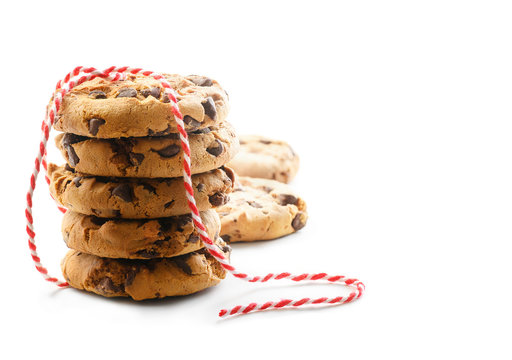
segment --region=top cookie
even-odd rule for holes
[[[229,166],[240,176],[245,176],[275,180],[285,183],[289,183],[295,176],[299,168],[299,158],[287,142],[275,140],[260,136],[254,135],[244,135],[239,137],[240,149],[237,155],[229,162]]]
[[[113,82],[98,78],[77,86],[65,96],[56,118],[54,126],[56,130],[89,137],[106,138],[160,136],[177,132],[176,122],[171,111],[171,103],[157,80],[139,75],[128,75],[125,80]],[[226,118],[229,109],[227,93],[221,88],[217,81],[201,76],[194,75],[186,76],[164,74],[165,78],[176,91],[179,109],[184,116],[185,127],[187,131],[193,131],[223,122]]]

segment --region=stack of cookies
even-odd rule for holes
[[[51,193],[60,204],[68,209],[62,223],[63,238],[70,250],[63,260],[62,269],[66,279],[71,286],[106,296],[128,296],[138,300],[190,294],[217,284],[225,277],[225,271],[215,259],[205,250],[192,222],[183,185],[182,168],[183,155],[170,103],[158,82],[150,78],[133,75],[122,81],[113,82],[97,79],[78,85],[65,97],[54,125],[55,129],[64,132],[56,137],[56,144],[68,163],[64,166],[48,165]],[[200,76],[164,75],[178,95],[178,105],[183,115],[190,142],[193,184],[197,206],[210,238],[215,239],[223,253],[229,257],[230,249],[219,236],[221,223],[215,208],[226,204],[234,185],[234,174],[225,164],[232,159],[239,146],[237,138],[230,124],[225,121],[228,111],[228,96],[215,80]]]

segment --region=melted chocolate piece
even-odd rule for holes
[[[66,171],[69,171],[73,173],[75,172],[74,168],[73,168],[67,163],[66,163],[64,168],[65,168]]]
[[[301,229],[306,225],[304,224],[306,223],[302,222],[301,215],[303,213],[299,212],[295,217],[292,222],[292,224],[291,224],[294,230],[297,231]]]
[[[139,92],[146,98],[151,95],[152,96],[157,99],[159,99],[160,98],[161,90],[159,87],[153,87],[149,89],[144,89]]]
[[[150,185],[146,183],[142,183],[143,188],[149,192],[155,194],[156,194],[156,188],[151,185]]]
[[[143,249],[145,250],[140,250],[136,252],[136,256],[137,255],[144,258],[150,259],[159,257],[161,255],[156,250],[152,249]]]
[[[188,115],[185,115],[183,119],[184,123],[189,126],[192,130],[193,131],[198,128],[201,124],[200,122],[196,120],[192,117]]]
[[[164,208],[166,209],[172,206],[174,202],[174,200],[173,200],[169,202],[168,201],[165,205],[164,203]]]
[[[114,284],[111,278],[109,277],[104,277],[99,283],[96,287],[96,289],[102,293],[107,294],[116,294],[124,291],[124,285],[122,284],[118,285]]]
[[[280,194],[278,198],[280,205],[285,206],[289,204],[296,205],[297,205],[298,201],[298,200],[295,196],[288,194]]]
[[[122,90],[121,88],[117,97],[119,98],[126,97],[137,97],[137,92],[135,89],[131,88],[123,88]]]
[[[202,76],[194,75],[190,75],[186,78],[191,81],[195,84],[195,85],[204,87],[213,85],[213,81],[210,78]]]
[[[170,158],[175,156],[180,152],[181,148],[179,145],[173,144],[159,150],[152,150],[157,153],[161,156],[165,158]]]
[[[230,235],[223,235],[222,238],[226,243],[230,243],[231,237]]]
[[[204,190],[205,186],[203,183],[199,183],[196,188],[198,192],[202,192]]]
[[[139,271],[139,267],[136,267],[127,272],[125,280],[125,287],[128,286],[130,286],[133,282],[136,276]]]
[[[258,208],[263,208],[263,206],[258,203],[254,201],[247,201],[247,202],[251,207]]]
[[[88,125],[89,129],[89,133],[93,135],[94,136],[96,136],[99,130],[99,127],[104,124],[105,124],[105,120],[103,119],[97,118],[93,118],[89,120]]]
[[[89,97],[93,99],[105,99],[107,98],[106,93],[100,90],[94,90],[89,93]]]
[[[200,239],[198,235],[191,235],[187,240],[186,242],[189,243],[197,243],[199,240]]]
[[[188,258],[177,257],[173,259],[174,263],[184,272],[188,275],[192,275],[192,271],[190,267],[186,261]]]
[[[128,155],[130,163],[134,166],[137,166],[141,164],[145,157],[143,154],[139,153],[135,153],[129,152]]]
[[[217,139],[216,139],[213,145],[207,148],[206,151],[212,155],[216,157],[217,157],[222,154],[222,153],[224,149],[222,143]]]
[[[148,129],[148,136],[162,136],[167,135],[169,134],[171,129],[170,125],[168,125],[168,126],[165,130],[156,132],[154,130],[150,129]]]
[[[212,97],[208,97],[204,103],[202,103],[205,113],[205,115],[209,116],[212,120],[216,120],[216,117],[217,113],[214,100],[213,101]]]
[[[223,205],[227,203],[229,199],[227,195],[220,193],[216,193],[210,196],[209,197],[209,202],[215,207],[217,207]]]
[[[174,218],[160,218],[157,220],[160,226],[160,231],[163,233],[168,232],[173,229],[175,222],[173,219]]]
[[[90,219],[92,223],[96,225],[101,226],[107,222],[109,220],[106,218],[100,218],[95,216],[91,216]]]
[[[122,199],[123,201],[128,202],[132,202],[133,198],[132,190],[130,186],[127,184],[119,184],[119,185],[115,187],[112,191],[112,195],[114,195]]]

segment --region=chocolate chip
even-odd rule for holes
[[[226,243],[229,243],[231,239],[231,236],[229,235],[223,235],[222,238]]]
[[[213,81],[209,78],[207,77],[194,75],[190,75],[188,78],[188,80],[192,81],[195,85],[200,86],[211,86],[213,85]]]
[[[71,145],[70,145],[65,148],[68,156],[68,161],[70,165],[74,167],[78,164],[80,160],[76,153],[74,149]]]
[[[222,252],[226,253],[230,253],[232,250],[231,246],[227,245],[225,245],[221,248]]]
[[[91,120],[90,118],[88,125],[89,129],[89,133],[93,135],[94,136],[96,136],[99,130],[99,127],[104,124],[105,124],[105,120],[104,119],[96,118],[92,118]]]
[[[144,89],[140,91],[143,96],[147,98],[150,95],[157,99],[159,99],[160,98],[161,90],[159,87],[153,87],[149,89]]]
[[[210,196],[209,197],[209,202],[215,207],[217,207],[223,205],[227,203],[229,199],[227,195],[220,193],[216,193]]]
[[[112,195],[114,195],[120,198],[126,202],[130,202],[133,200],[133,196],[131,187],[127,184],[119,184],[119,185],[115,187],[112,191]]]
[[[89,97],[95,99],[105,99],[107,98],[106,93],[100,90],[94,90],[89,93]]]
[[[138,268],[134,268],[136,269],[132,269],[127,272],[125,280],[125,286],[130,286],[133,282],[139,270]]]
[[[148,129],[148,136],[160,136],[169,135],[171,128],[171,127],[169,124],[166,129],[161,131],[156,132],[153,130],[152,129]]]
[[[151,185],[150,185],[146,183],[142,183],[143,188],[149,192],[155,194],[156,194],[156,188]]]
[[[162,232],[167,232],[173,229],[175,224],[176,224],[175,219],[171,217],[172,218],[160,218],[157,220],[159,224],[161,233]]]
[[[296,232],[305,226],[305,222],[302,222],[301,216],[303,212],[299,212],[294,218],[291,225],[292,225],[293,229],[295,229]]]
[[[285,206],[289,204],[297,205],[298,201],[298,200],[295,196],[288,194],[280,194],[278,198],[280,205]]]
[[[186,259],[179,257],[177,257],[173,259],[175,264],[184,272],[188,275],[192,275],[192,271],[190,267],[186,261]]]
[[[160,256],[160,253],[155,250],[151,249],[143,249],[145,250],[140,250],[136,252],[136,256],[137,255],[141,257],[149,259],[154,258],[156,258]]]
[[[175,156],[180,152],[181,148],[180,146],[176,144],[173,144],[159,150],[153,150],[153,151],[158,153],[161,156],[165,158],[170,158]]]
[[[273,188],[266,186],[262,186],[261,189],[268,193],[272,192],[273,190]]]
[[[174,201],[173,199],[172,201],[168,202],[165,204],[164,203],[164,208],[167,209],[173,205]]]
[[[259,142],[268,145],[266,144],[271,144],[272,142],[273,141],[265,140],[259,140]]]
[[[124,287],[122,284],[118,285],[114,284],[114,283],[110,277],[104,277],[99,283],[96,287],[96,289],[102,293],[107,294],[116,294],[122,291],[124,291]]]
[[[211,129],[209,128],[202,128],[204,129],[199,129],[192,132],[190,133],[193,134],[199,135],[202,134],[206,134],[211,132]]]
[[[72,172],[73,173],[75,172],[74,168],[72,168],[67,162],[65,165],[65,170],[68,171]]]
[[[135,97],[137,96],[137,92],[135,89],[131,88],[122,88],[124,89],[120,89],[119,94],[117,95],[118,99],[120,97]]]
[[[106,218],[102,218],[94,216],[91,216],[90,219],[92,223],[96,225],[101,226],[107,222],[109,220]]]
[[[189,237],[186,242],[189,243],[197,243],[199,240],[199,236],[197,235],[193,235]]]
[[[247,201],[247,203],[251,206],[255,208],[263,208],[263,206],[258,203],[254,201]]]
[[[184,123],[190,127],[191,129],[195,129],[201,125],[201,123],[190,116],[189,115],[185,115],[183,119]]]
[[[205,113],[205,115],[209,116],[212,120],[216,120],[217,111],[216,110],[215,103],[211,97],[208,97],[204,103],[202,103]]]
[[[133,153],[129,152],[128,155],[130,163],[134,166],[137,166],[141,164],[144,159],[145,158],[143,154],[137,153]]]
[[[177,218],[178,220],[177,226],[179,230],[179,231],[183,231],[183,228],[187,225],[191,223],[192,223],[192,216],[190,215],[182,215]]]
[[[202,192],[204,190],[205,186],[203,183],[199,183],[196,188],[198,192]]]
[[[87,138],[85,137],[69,133],[65,133],[63,137],[62,136],[61,145],[64,147],[86,140]]]
[[[73,182],[73,183],[77,188],[81,186],[80,180],[81,181],[83,177],[79,176],[77,177],[75,177],[72,182]]]
[[[217,157],[224,151],[222,143],[217,139],[216,139],[213,145],[212,145],[206,149],[207,152],[216,157]]]

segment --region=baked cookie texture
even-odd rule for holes
[[[195,230],[191,215],[184,215],[172,217],[155,219],[133,220],[100,218],[95,216],[85,215],[67,210],[62,223],[62,232],[64,240],[69,248],[93,255],[112,258],[145,259],[168,257],[174,257],[195,251],[203,248],[199,233]],[[220,226],[220,220],[215,210],[208,210],[200,213],[203,223],[210,238],[215,239],[219,236]]]
[[[299,157],[293,150],[289,144],[283,141],[270,139],[262,136],[252,135],[239,136],[240,146],[240,151],[228,164],[238,175],[276,180],[285,183],[289,183],[295,176],[298,171],[300,162]]]
[[[101,139],[85,137],[67,133],[57,135],[55,142],[69,166],[80,172],[104,176],[129,177],[182,177],[183,152],[178,134],[171,134],[160,137]],[[226,122],[217,126],[201,129],[189,134],[189,143],[191,151],[192,174],[203,173],[220,167],[233,158],[239,148],[238,139],[231,125]]]
[[[79,135],[100,138],[109,138],[159,136],[177,132],[176,122],[171,111],[171,105],[168,98],[157,80],[139,75],[128,75],[126,79],[114,82],[110,82],[99,78],[86,82],[73,88],[64,98],[54,124],[56,130]],[[221,123],[226,119],[229,109],[227,94],[216,81],[206,77],[194,75],[187,76],[163,74],[177,94],[178,106],[184,116],[185,130],[192,131]]]
[[[130,297],[135,300],[140,300],[192,294],[218,284],[225,277],[226,272],[222,267],[206,250],[202,249],[191,253],[171,258],[163,258],[147,260],[136,260],[104,258],[74,250],[70,250],[62,261],[61,266],[65,279],[72,287],[91,292],[107,297]],[[219,249],[228,257],[231,249],[222,242],[218,240]]]
[[[88,215],[93,215],[98,217],[136,219],[166,217],[190,213],[185,192],[182,178],[121,178],[94,176],[77,172],[68,167],[48,164],[48,176],[50,180],[50,191],[53,197],[63,206],[73,211]],[[192,180],[196,202],[200,212],[225,204],[228,200],[234,184],[234,173],[227,166],[204,173],[193,175]]]
[[[238,176],[235,188],[230,196],[230,202],[216,209],[221,219],[221,237],[228,242],[267,240],[278,238],[297,231],[304,227],[307,221],[306,203],[287,185],[277,181],[271,180]]]

